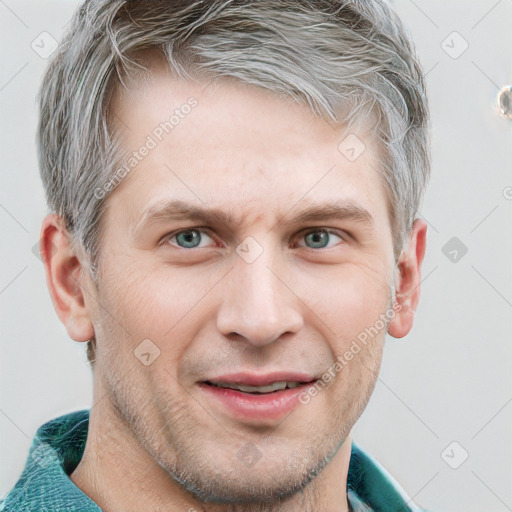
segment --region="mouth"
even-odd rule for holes
[[[268,423],[282,418],[300,404],[299,396],[309,387],[315,384],[317,379],[307,375],[273,376],[257,376],[244,374],[244,375],[225,376],[202,381],[198,383],[201,390],[214,400],[213,404],[220,405],[220,410],[232,417],[247,422]]]
[[[221,388],[237,390],[245,393],[254,394],[266,394],[278,392],[287,389],[294,389],[300,386],[313,383],[314,381],[307,382],[293,381],[280,381],[272,383],[268,385],[258,386],[253,386],[228,382],[218,382],[204,381],[204,384]]]

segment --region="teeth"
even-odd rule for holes
[[[251,393],[255,392],[260,393],[268,393],[279,390],[283,390],[287,388],[293,388],[297,387],[302,383],[298,382],[290,382],[283,381],[277,382],[264,386],[252,386],[242,385],[231,383],[224,383],[220,382],[216,383],[210,383],[216,386],[223,388],[229,388]]]

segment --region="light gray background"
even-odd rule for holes
[[[429,222],[428,252],[424,266],[422,298],[412,333],[403,340],[388,339],[381,376],[370,404],[355,429],[354,439],[383,463],[415,500],[433,511],[475,512],[512,510],[512,344],[510,339],[512,310],[511,264],[512,260],[512,122],[500,117],[495,103],[499,88],[512,83],[512,0],[447,1],[441,0],[396,0],[390,2],[402,17],[416,44],[427,76],[433,121],[433,175],[421,215]],[[44,30],[59,40],[77,1],[32,1],[0,0],[0,32],[2,53],[0,71],[2,185],[0,189],[0,215],[2,231],[0,282],[1,332],[1,411],[0,496],[8,492],[20,475],[33,435],[40,424],[61,414],[90,406],[92,384],[83,346],[70,340],[55,314],[46,287],[42,264],[33,252],[46,209],[36,161],[34,138],[37,118],[35,96],[46,61],[30,47]],[[468,253],[453,263],[441,250],[453,236],[467,247]],[[467,452],[470,457],[454,470],[446,461],[456,466]],[[466,40],[470,47],[459,56],[454,58]]]

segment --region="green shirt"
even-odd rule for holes
[[[89,409],[60,416],[42,425],[38,430],[31,445],[25,467],[16,485],[0,503],[0,511],[11,512],[26,512],[30,511],[47,512],[101,512],[101,508],[79,489],[69,477],[80,461],[85,447],[89,421]],[[403,492],[397,484],[374,459],[353,444],[347,484],[347,490],[349,502],[354,512],[421,512]]]

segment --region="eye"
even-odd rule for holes
[[[344,241],[339,235],[333,232],[326,229],[316,229],[305,233],[302,237],[306,242],[306,246],[313,249],[322,249],[329,248],[336,245],[340,242]]]
[[[209,242],[215,242],[204,230],[194,229],[187,229],[168,236],[165,239],[165,241],[169,241],[172,245],[176,245],[181,248],[190,249],[199,248],[207,246]]]

